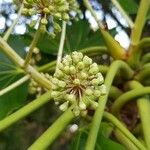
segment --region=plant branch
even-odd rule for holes
[[[126,72],[125,75],[125,77],[129,79],[130,78],[133,76],[133,72],[127,64],[122,61],[117,60],[119,61],[114,61],[111,65],[109,70],[106,76],[104,84],[106,85],[107,90],[107,94],[105,95],[100,97],[99,100],[99,105],[96,110],[93,117],[92,122],[92,123],[88,137],[85,148],[85,150],[94,150],[95,145],[97,137],[98,132],[102,118],[105,107],[108,97],[110,89],[111,86],[115,76],[120,69],[123,71],[121,72]]]
[[[146,63],[150,62],[150,53],[148,53],[143,56],[141,62],[142,60],[142,64],[146,64]]]
[[[59,45],[58,53],[57,58],[57,62],[56,69],[57,71],[58,66],[61,61],[63,52],[64,45],[66,32],[66,23],[67,22],[63,21],[62,26],[62,31]]]
[[[40,150],[45,149],[57,138],[57,137],[62,131],[69,123],[75,116],[74,115],[72,111],[72,107],[71,107],[61,115],[47,130],[35,141],[36,142],[32,144],[28,149],[29,150],[42,149]]]
[[[112,113],[116,115],[118,115],[119,112],[123,105],[129,101],[138,97],[148,94],[150,94],[150,86],[146,86],[148,87],[144,87],[132,90],[127,92],[123,94],[115,100],[115,101],[112,106]]]
[[[114,40],[112,36],[106,31],[104,26],[99,20],[97,17],[97,16],[93,9],[88,0],[83,0],[86,7],[91,13],[98,25],[104,40],[106,45],[108,49],[108,51],[113,58],[116,59],[125,59],[127,58],[126,51],[120,46],[118,42]]]
[[[17,18],[16,18],[8,29],[5,33],[3,37],[4,40],[7,41],[14,28],[18,21],[21,15],[22,10],[24,6],[23,1],[22,3],[19,10],[17,14]]]
[[[130,37],[131,41],[131,45],[137,45],[140,39],[144,25],[146,20],[146,16],[149,9],[150,1],[148,0],[141,0],[137,14],[135,21],[134,27],[132,31],[131,30],[131,35]],[[131,50],[132,51],[128,52],[132,54],[133,53],[131,48]]]
[[[128,24],[130,28],[133,28],[134,26],[134,24],[132,20],[131,19],[124,10],[121,6],[117,0],[111,0],[112,2],[119,11],[124,18]]]
[[[125,146],[127,150],[139,150],[135,144],[123,134],[120,130],[116,129],[115,128],[114,134],[118,141]]]
[[[139,81],[142,82],[143,82],[147,79],[148,79],[149,76],[150,78],[150,63],[148,66],[141,69],[142,70],[138,72],[138,73],[134,78]]]
[[[37,109],[46,103],[50,101],[51,97],[51,92],[49,91],[38,98],[34,100],[28,104],[22,107],[22,108],[15,112],[10,115],[2,120],[0,120],[0,131],[1,131],[7,128],[21,119],[22,119]]]
[[[24,61],[9,45],[0,37],[0,47],[2,51],[3,49],[3,51],[17,66],[22,67],[23,67]],[[28,74],[31,75],[32,78],[42,86],[50,90],[51,90],[51,85],[50,81],[43,76],[36,70],[31,66],[29,64],[25,69],[24,71]]]
[[[134,67],[138,66],[140,63],[140,58],[142,53],[142,49],[146,47],[149,47],[150,45],[150,37],[146,37],[148,38],[144,38],[140,41],[139,42],[137,45],[138,46],[135,46],[132,50],[132,56],[131,54],[128,60],[129,63]]]
[[[146,150],[146,149],[140,142],[140,141],[135,138],[131,132],[130,134],[130,132],[118,119],[111,114],[107,112],[104,112],[104,118],[105,118],[115,125],[125,136],[129,139],[141,150]]]
[[[150,116],[149,118],[150,110],[150,104],[149,97],[147,96],[143,97],[142,97],[138,99],[137,100],[137,104],[138,108],[141,121],[143,130],[144,136],[145,141],[148,148],[149,150],[150,148],[150,127],[149,129],[150,121]],[[127,86],[131,89],[135,89],[142,88],[143,86],[142,84],[138,82],[133,80],[133,81],[128,82]]]
[[[41,34],[41,21],[40,24],[37,30],[36,31],[36,32],[32,41],[28,52],[24,62],[24,66],[22,67],[26,68],[26,66],[30,63],[30,59],[32,58],[33,51],[35,47],[36,46]]]

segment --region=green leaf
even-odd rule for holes
[[[103,46],[104,44],[103,39],[102,41],[101,35],[99,30],[95,32],[92,29],[91,31],[90,25],[87,20],[80,20],[76,22],[75,23],[74,21],[72,25],[67,25],[66,37],[65,40],[64,51],[66,52],[70,52],[84,48],[86,48],[90,46]],[[56,38],[55,39],[49,38],[51,37],[47,35],[49,34],[44,34],[40,39],[38,46],[42,52],[52,54],[57,54],[58,49],[59,45],[60,38],[60,34],[57,34]]]
[[[116,142],[110,139],[109,138],[109,134],[111,133],[112,129],[112,128],[109,124],[105,123],[102,123],[99,131],[95,147],[95,150],[125,150],[125,148],[123,146]],[[85,128],[79,129],[79,130],[76,134],[71,144],[69,149],[74,150],[84,150],[86,141],[88,136],[88,127],[83,127]]]
[[[0,119],[1,119],[6,116],[6,115],[19,107],[23,104],[26,99],[27,95],[27,83],[24,84],[1,96],[0,97]],[[0,90],[4,89],[5,88],[9,85],[13,83],[19,79],[23,76],[23,71],[13,64],[1,50],[0,51]],[[26,45],[24,41],[24,37],[23,36],[19,36],[11,35],[8,42],[9,42],[10,46],[12,46],[21,57],[24,57],[25,53],[24,48]]]
[[[0,96],[0,119],[4,118],[5,116],[9,114],[13,111],[17,109],[24,104],[25,101],[27,96],[27,91],[28,93],[27,88],[28,90],[27,86],[27,83],[24,83],[24,84],[16,88],[4,95]]]
[[[118,1],[124,10],[129,14],[136,14],[136,13],[138,9],[138,4],[134,1],[136,0],[118,0]]]

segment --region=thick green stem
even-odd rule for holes
[[[66,23],[67,22],[63,21],[62,26],[62,31],[60,40],[58,52],[57,57],[57,61],[56,70],[58,66],[58,65],[61,61],[63,52],[64,45],[66,32]]]
[[[129,101],[141,96],[148,94],[150,94],[150,86],[146,87],[144,87],[132,90],[127,92],[123,94],[117,99],[116,100],[113,104],[112,107],[112,113],[116,115],[118,115],[120,110],[124,104],[128,102]]]
[[[139,142],[141,141],[139,141],[134,137],[132,133],[130,133],[130,132],[117,118],[111,114],[107,112],[104,112],[104,118],[105,118],[115,125],[125,136],[129,139],[141,150],[146,150],[146,148]]]
[[[35,47],[36,46],[41,34],[41,25],[39,25],[38,29],[37,29],[33,39],[29,48],[29,50],[26,57],[24,62],[24,66],[23,66],[25,69],[28,64],[29,66],[30,60],[32,57],[33,51]]]
[[[108,53],[107,48],[108,47],[102,46],[91,46],[93,47],[88,47],[83,49],[77,50],[89,56],[93,56],[94,55],[99,54],[103,53],[101,54],[106,53]]]
[[[143,68],[135,77],[135,79],[143,83],[144,82],[146,82],[150,76],[150,63],[149,65]],[[147,79],[147,80],[146,81],[146,79]]]
[[[18,21],[21,15],[22,10],[24,6],[23,3],[23,1],[18,12],[17,17],[13,22],[6,32],[5,33],[3,37],[4,40],[7,41],[14,28]]]
[[[137,100],[137,104],[138,108],[141,121],[143,130],[144,136],[145,141],[148,148],[150,150],[150,127],[149,129],[150,121],[150,116],[149,118],[150,110],[150,100],[148,96],[144,96],[146,97],[142,97],[138,99]],[[130,81],[128,84],[129,88],[132,89],[136,89],[144,87],[138,82],[136,81]]]
[[[148,148],[148,150],[150,150],[150,115],[149,117],[150,113],[150,99],[147,97],[148,98],[144,97],[143,98],[139,98],[137,101],[138,106],[139,110],[139,112],[141,120],[143,130],[144,136],[145,141]]]
[[[110,93],[109,92],[109,97],[113,99],[114,100],[120,96],[123,92],[118,88],[115,86],[111,86]]]
[[[43,150],[47,148],[49,147],[47,146],[51,146],[50,145],[58,136],[62,131],[69,123],[75,116],[74,115],[72,111],[72,108],[70,108],[65,112],[50,126],[41,136],[41,137],[38,138],[36,142],[35,140],[35,144],[34,142],[28,149],[29,150],[37,150],[35,149]]]
[[[124,10],[121,6],[117,0],[111,0],[112,2],[119,11],[124,18],[128,24],[130,28],[133,28],[134,26],[134,24],[132,20],[131,19]]]
[[[117,129],[116,128],[114,132],[115,136],[119,142],[125,146],[127,150],[139,150],[136,145],[125,136],[120,130]]]
[[[13,113],[7,117],[2,120],[0,120],[0,131],[1,131],[7,128],[13,124],[17,122],[17,121],[22,119],[31,113],[36,110],[40,107],[46,103],[50,101],[51,97],[51,92],[48,92],[44,94],[38,98],[34,100],[17,111]]]
[[[144,25],[145,23],[148,10],[149,10],[150,0],[141,0],[137,14],[133,30],[131,32],[131,38],[130,36],[131,41],[131,45],[137,45],[140,39]],[[132,53],[132,49],[131,52],[129,53]]]
[[[128,61],[131,66],[132,64],[132,67],[136,67],[140,65],[140,60],[142,53],[142,49],[146,47],[149,47],[150,45],[150,38],[144,38],[138,43],[139,44],[132,49],[132,53],[129,58]]]
[[[24,60],[9,46],[0,36],[0,47],[2,51],[3,49],[3,51],[14,63],[20,67],[23,67],[24,63]],[[42,86],[50,90],[51,90],[51,85],[50,81],[43,76],[36,70],[31,66],[29,64],[25,69],[24,71],[28,74],[31,75],[32,78]]]
[[[104,40],[108,49],[108,51],[113,58],[116,59],[126,59],[127,55],[126,56],[126,51],[121,47],[117,41],[115,41],[113,37],[106,31],[105,32],[105,28],[104,26],[99,20],[97,17],[97,16],[93,9],[88,0],[83,0],[85,5],[87,8],[91,13],[98,25]]]
[[[146,64],[146,63],[150,62],[150,53],[145,54],[142,58],[142,64]]]
[[[127,64],[121,61],[116,61],[112,63],[108,72],[105,79],[105,83],[107,90],[107,94],[103,96],[102,95],[99,99],[99,105],[95,112],[94,117],[93,115],[92,123],[88,137],[86,144],[85,150],[94,150],[97,137],[98,132],[102,118],[105,107],[108,97],[110,89],[111,86],[114,78],[117,73],[121,68],[122,72],[123,73],[124,73],[126,78],[130,79],[133,75],[133,72]]]

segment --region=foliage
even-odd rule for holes
[[[22,5],[20,0],[13,3],[1,3],[1,12],[6,22],[12,21],[12,25],[6,25],[0,32],[0,116],[0,150],[7,149],[27,149],[31,150],[40,149],[44,149],[95,150],[122,150],[127,149],[131,150],[135,149],[146,150],[150,149],[150,127],[150,120],[149,116],[150,112],[150,58],[149,49],[150,45],[149,28],[148,20],[150,15],[150,0],[144,0],[139,1],[135,0],[88,1],[88,0],[79,1],[80,11],[76,0],[33,1],[24,0]],[[119,33],[118,28],[120,28],[129,36],[130,44],[127,49],[123,48],[114,38]],[[86,10],[90,11],[98,26],[94,31],[86,15]],[[114,28],[108,31],[107,26],[107,16],[111,16],[117,24]],[[18,21],[27,29],[23,35],[15,33]],[[104,78],[104,85],[106,91],[100,88],[102,83],[96,81],[97,74]],[[95,12],[103,11],[103,16],[100,21]],[[16,12],[18,16],[13,22],[10,16]],[[113,9],[118,9],[122,17],[120,19]],[[73,131],[74,123],[78,127],[77,131]],[[38,15],[35,23],[34,17],[35,13]],[[125,24],[119,21],[124,18]],[[75,115],[78,110],[83,112]],[[96,97],[94,91],[97,91],[98,95]],[[58,103],[60,107],[63,112],[58,109]],[[7,7],[11,8],[8,12]],[[19,5],[18,11],[16,5]],[[87,62],[91,62],[86,66]],[[85,93],[89,93],[88,97]],[[95,104],[93,108],[91,104]],[[86,78],[87,74],[90,77]],[[26,17],[22,15],[26,14]]]

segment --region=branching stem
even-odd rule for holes
[[[123,133],[125,134],[123,135],[127,135],[125,136],[129,138],[127,139],[129,139],[141,150],[146,150],[146,148],[140,143],[141,142],[137,140],[133,135],[134,134],[131,134],[129,130],[115,117],[111,114],[107,112],[104,112],[104,118],[105,118],[111,122]]]
[[[10,115],[2,120],[0,120],[0,131],[1,131],[7,128],[16,122],[22,119],[34,111],[39,108],[46,103],[51,99],[51,92],[49,91],[38,98],[34,100],[28,104],[22,107],[22,108],[15,112]]]
[[[17,18],[16,18],[8,29],[5,33],[3,37],[4,40],[7,41],[14,28],[18,21],[21,15],[22,10],[24,6],[23,3],[22,1],[22,3],[19,10],[17,14]]]
[[[85,148],[85,150],[94,150],[97,137],[98,132],[102,118],[105,107],[108,97],[110,89],[111,86],[115,76],[120,69],[123,71],[121,72],[126,72],[125,75],[126,75],[125,77],[129,79],[130,78],[133,76],[133,72],[127,64],[122,61],[114,61],[111,65],[109,70],[107,74],[105,79],[105,83],[104,83],[106,86],[107,90],[107,94],[103,96],[102,95],[99,99],[99,105],[94,114],[92,121],[92,123],[88,137]]]
[[[63,21],[62,26],[62,31],[60,40],[58,52],[57,56],[57,60],[56,71],[58,67],[58,66],[61,61],[63,52],[64,45],[66,32],[66,23],[67,22]]]

